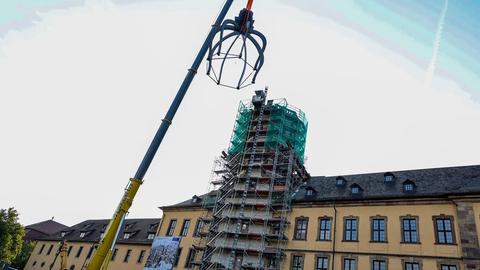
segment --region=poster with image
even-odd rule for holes
[[[181,238],[179,237],[156,237],[153,241],[150,254],[147,260],[145,265],[144,270],[169,270],[173,269],[175,262]]]

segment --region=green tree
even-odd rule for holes
[[[25,235],[25,230],[23,226],[18,222],[18,213],[13,207],[8,209],[0,209],[0,260],[2,260],[9,264],[13,262],[16,257],[21,253],[23,244],[23,238]]]
[[[26,241],[28,242],[24,242],[22,248],[21,252],[19,253],[13,261],[11,265],[14,268],[20,269],[24,269],[25,266],[35,245],[34,242],[30,241]]]

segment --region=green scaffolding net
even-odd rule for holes
[[[230,155],[233,155],[243,151],[246,141],[251,118],[253,110],[253,108],[250,104],[241,102],[240,103],[237,115],[233,132],[230,143],[230,146],[228,151]]]
[[[265,139],[265,147],[268,149],[275,149],[281,146],[291,146],[302,163],[304,162],[304,157],[307,131],[308,127],[308,122],[304,113],[300,110],[288,104],[285,99],[281,99],[272,102],[268,104],[267,110],[269,110],[269,119],[267,131]],[[248,131],[253,110],[253,105],[241,102],[239,108],[228,152],[231,154],[236,154],[243,151],[248,135]]]

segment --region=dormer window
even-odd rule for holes
[[[201,202],[201,198],[195,195],[195,196],[192,197],[192,203],[197,203]]]
[[[155,224],[150,224],[149,228],[149,232],[150,230],[152,232],[157,230],[159,223],[153,223]]]
[[[80,234],[80,238],[83,238],[89,233],[85,232],[81,232]]]
[[[346,184],[346,179],[344,177],[340,176],[336,178],[336,182],[335,183],[337,187],[344,187]]]
[[[351,187],[351,192],[353,195],[357,195],[361,193],[362,191],[361,187],[357,184],[353,184]]]
[[[387,183],[393,183],[395,179],[395,176],[391,173],[385,173],[384,176],[384,182]]]
[[[150,233],[147,235],[147,239],[149,240],[153,240],[155,237],[155,233]]]
[[[306,190],[306,196],[314,196],[316,193],[315,189],[314,189],[311,187],[307,187]]]
[[[124,230],[127,231],[131,229],[132,229],[135,224],[136,223],[132,223],[125,225],[125,226]]]
[[[414,182],[410,181],[412,180],[408,180],[403,183],[403,190],[405,193],[409,193],[414,192],[416,187],[414,183]]]
[[[134,231],[132,232],[124,232],[123,237],[123,239],[129,239],[135,236],[138,231]]]

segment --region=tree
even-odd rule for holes
[[[21,253],[23,244],[24,243],[23,238],[25,235],[25,230],[23,226],[18,222],[18,213],[13,207],[8,209],[0,209],[0,259],[9,264],[13,262],[16,257]]]
[[[35,245],[34,242],[30,241],[27,241],[23,243],[23,244],[21,252],[19,253],[13,261],[11,265],[14,268],[20,269],[24,269],[25,266]]]

